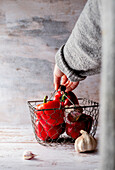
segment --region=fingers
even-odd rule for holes
[[[62,77],[61,84],[64,85],[68,80],[67,76],[64,74]]]
[[[61,77],[64,75],[58,67],[59,66],[55,65],[54,72],[54,84],[55,90],[59,90],[58,89],[60,85]]]
[[[54,72],[54,84],[55,90],[59,90],[58,89],[60,85],[60,83],[65,86],[66,86],[66,92],[74,90],[77,86],[78,86],[79,82],[72,82],[69,80],[68,79],[66,75],[62,72],[61,71],[58,67],[59,66],[55,65]]]
[[[77,86],[78,86],[79,82],[73,82],[69,81],[67,85],[66,83],[66,92],[74,90]]]
[[[70,80],[66,80],[68,81],[64,84],[66,87],[66,88],[70,86],[71,86],[72,82]]]
[[[54,84],[55,90],[59,90],[58,89],[60,85],[61,77],[56,77],[58,76],[54,75]]]

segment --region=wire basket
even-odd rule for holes
[[[37,110],[36,107],[38,105],[44,102],[42,101],[44,100],[32,101],[28,101],[29,111],[30,109],[31,120],[35,136],[36,139],[38,143],[39,143],[46,146],[47,145],[53,146],[59,144],[71,144],[75,142],[75,138],[70,134],[71,132],[66,130],[68,125],[70,131],[72,125],[70,124],[68,124],[68,120],[67,119],[69,112],[70,114],[69,109],[71,112],[71,109],[77,109],[82,108],[83,114],[83,115],[91,117],[93,121],[92,122],[90,125],[89,130],[84,128],[85,129],[81,128],[84,126],[82,125],[86,126],[88,119],[86,119],[83,121],[77,121],[81,123],[77,123],[77,129],[76,131],[76,126],[73,121],[74,126],[72,127],[74,128],[72,132],[74,134],[77,134],[78,132],[77,131],[79,128],[79,132],[80,130],[80,128],[87,131],[93,136],[95,136],[97,128],[98,123],[99,111],[99,105],[98,103],[91,100],[89,100],[85,98],[78,98],[79,104],[81,106],[77,106],[73,107],[69,106],[65,108],[60,107],[60,108],[45,109]],[[47,121],[45,121],[39,116],[38,118],[37,113],[40,113],[43,117],[46,112],[50,113],[50,117],[48,117]],[[59,121],[57,120],[61,120],[61,115],[59,118],[59,115],[60,111],[64,113],[64,117],[63,122],[59,123]],[[56,113],[58,118],[55,121],[55,117],[53,117]],[[57,123],[55,126],[50,122],[55,122]],[[79,133],[78,136],[79,134],[80,136],[80,132]],[[75,125],[75,129],[74,127]]]

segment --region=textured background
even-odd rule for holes
[[[27,104],[27,100],[43,99],[46,94],[49,95],[54,91],[53,82],[53,77],[54,57],[56,52],[61,45],[65,43],[70,34],[72,29],[80,14],[87,0],[20,0],[0,0],[0,122],[8,123],[21,124],[26,124],[30,123],[30,119],[29,110]],[[100,75],[96,75],[89,77],[85,80],[80,83],[78,87],[74,91],[78,97],[85,97],[99,102],[99,95]]]

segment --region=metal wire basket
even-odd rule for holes
[[[82,108],[83,112],[83,114],[88,115],[92,117],[93,121],[90,128],[88,132],[93,136],[95,136],[97,128],[98,123],[99,111],[99,105],[98,103],[91,100],[89,100],[85,98],[78,98],[79,104],[81,106],[69,107],[71,106],[64,108],[60,107],[60,108],[45,109],[37,110],[36,107],[38,105],[44,102],[42,101],[44,100],[32,101],[28,101],[28,104],[30,112],[32,124],[36,140],[41,144],[44,145],[48,145],[52,146],[56,144],[69,144],[74,142],[76,140],[70,136],[65,132],[67,120],[66,117],[67,119],[69,109],[72,110],[70,109]],[[54,114],[58,112],[58,111],[62,110],[64,113],[64,123],[61,124],[56,126],[50,125],[49,125],[48,121],[50,120],[48,117],[48,120],[44,122],[42,122],[44,126],[42,127],[40,123],[43,121],[41,117],[37,117],[37,112],[40,112],[40,114],[45,114],[46,111],[49,111],[49,113]],[[50,129],[47,129],[47,133],[46,130],[44,135],[44,128],[46,127]],[[79,129],[81,125],[77,125],[79,126],[78,129]],[[53,118],[52,120],[55,118],[51,117]],[[53,136],[52,134],[53,131]],[[54,133],[55,131],[55,135]]]

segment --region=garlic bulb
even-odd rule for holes
[[[34,158],[36,156],[38,156],[34,154],[30,151],[24,151],[23,156],[24,159],[26,160],[30,160]]]
[[[75,140],[75,150],[79,152],[94,151],[95,150],[97,146],[97,142],[96,139],[86,132],[87,131],[81,130],[80,132],[82,135]]]

